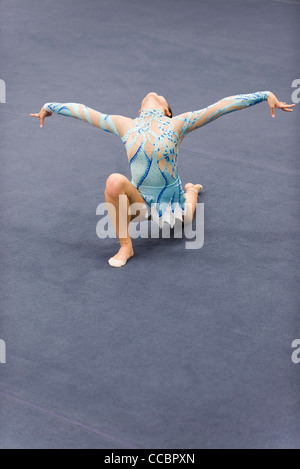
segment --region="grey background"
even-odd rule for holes
[[[7,84],[7,103],[0,105],[1,137],[1,317],[0,336],[7,344],[7,365],[0,365],[0,448],[300,448],[299,367],[291,362],[291,342],[299,336],[299,106],[291,114],[279,112],[272,120],[266,102],[225,117],[189,135],[182,145],[178,169],[183,182],[200,182],[205,188],[198,201],[205,203],[205,244],[197,251],[183,249],[185,240],[139,239],[134,243],[135,258],[122,269],[111,269],[106,260],[117,251],[116,239],[99,240],[96,235],[96,208],[104,199],[105,180],[112,171],[130,176],[125,151],[119,139],[78,121],[57,116],[47,120],[43,131],[29,113],[38,111],[46,101],[79,102],[109,114],[137,115],[142,98],[151,90],[166,96],[175,114],[204,107],[228,95],[271,89],[281,101],[291,102],[291,82],[299,77],[299,2],[262,0],[237,1],[155,0],[70,0],[43,2],[36,0],[0,1],[0,76]]]

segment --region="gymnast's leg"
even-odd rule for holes
[[[185,186],[185,196],[187,204],[187,212],[184,218],[184,222],[186,223],[190,223],[193,219],[196,207],[198,197],[198,193],[202,190],[202,185],[198,184],[187,183]]]
[[[105,200],[108,204],[107,209],[119,239],[120,244],[120,248],[117,254],[108,261],[111,266],[116,267],[120,267],[126,264],[127,260],[134,255],[131,239],[129,233],[129,223],[134,217],[128,214],[129,206],[134,203],[139,203],[144,204],[145,202],[143,198],[137,189],[133,185],[124,175],[117,173],[113,173],[108,178],[106,182],[105,195]],[[123,205],[120,199],[119,195],[124,195],[126,199],[123,198]],[[111,203],[114,207],[114,213],[112,213]],[[120,203],[121,205],[121,220],[120,217]],[[121,225],[123,222],[123,228]]]

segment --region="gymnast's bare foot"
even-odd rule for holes
[[[198,196],[198,193],[202,190],[203,186],[200,184],[196,184],[188,183],[186,184],[185,185],[185,191],[191,190],[197,194]]]
[[[197,203],[198,195],[202,188],[202,185],[198,184],[187,183],[186,185],[185,183],[185,197],[187,204],[187,212],[184,216],[184,223],[191,223],[193,219]]]
[[[124,266],[129,259],[134,256],[134,253],[131,241],[129,242],[122,243],[122,244],[117,254],[108,260],[108,263],[113,267],[120,267]]]

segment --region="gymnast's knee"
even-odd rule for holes
[[[123,175],[119,173],[112,173],[107,179],[106,183],[105,192],[109,197],[115,198],[119,196],[120,194],[124,192],[126,177]]]

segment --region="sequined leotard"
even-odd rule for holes
[[[110,116],[96,111],[86,106],[75,103],[48,103],[44,105],[44,110],[81,119],[97,127],[120,136],[125,146],[127,152],[132,178],[131,182],[139,191],[146,203],[146,217],[151,213],[155,221],[161,226],[165,221],[173,226],[177,218],[181,220],[186,208],[186,203],[184,193],[178,171],[178,153],[181,142],[187,133],[209,123],[221,116],[259,103],[267,99],[269,91],[246,94],[242,94],[225,98],[212,105],[200,110],[190,112],[171,118],[165,116],[162,110],[142,110],[137,118],[131,120],[130,127],[124,135],[120,135],[116,127],[116,118],[121,116]]]

